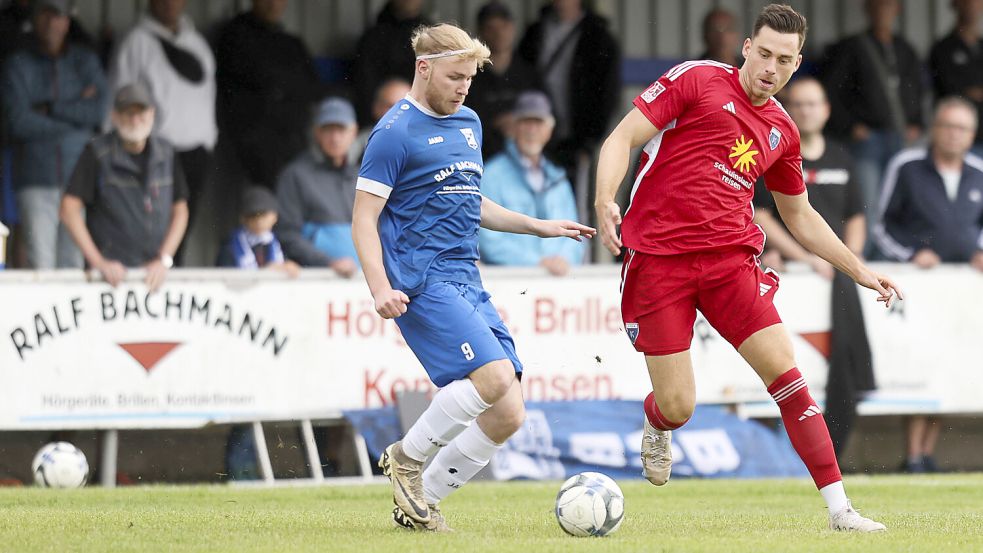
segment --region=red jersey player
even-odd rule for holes
[[[671,431],[686,423],[695,405],[695,384],[689,351],[697,309],[740,353],[761,378],[778,405],[792,444],[803,460],[827,504],[832,530],[883,531],[885,526],[858,514],[847,499],[826,424],[796,366],[791,342],[772,303],[779,282],[775,274],[761,270],[757,262],[766,236],[752,221],[753,183],[762,175],[788,228],[799,242],[865,287],[876,290],[886,306],[903,294],[890,279],[872,272],[843,244],[809,204],[802,176],[798,131],[779,103],[773,98],[800,65],[807,21],[789,6],[773,4],[763,9],[741,51],[746,61],[740,69],[713,61],[690,61],[674,67],[634,100],[634,107],[607,138],[600,153],[595,206],[604,245],[616,256],[626,246],[622,275],[622,313],[627,334],[637,350],[644,353],[654,390],[646,399],[642,451],[643,473],[654,485],[666,484],[671,470]],[[627,170],[631,148],[645,144],[642,163],[631,192],[631,204],[623,219],[614,197]]]

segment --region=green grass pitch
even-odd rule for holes
[[[805,480],[676,480],[661,489],[642,481],[620,482],[626,496],[626,517],[618,532],[606,538],[572,538],[560,531],[552,510],[558,482],[475,483],[463,489],[441,504],[450,524],[458,530],[452,535],[422,535],[395,528],[390,523],[391,495],[387,485],[266,489],[212,486],[152,486],[114,489],[51,490],[28,488],[0,489],[0,551],[69,551],[392,552],[438,552],[643,551],[647,553],[677,551],[737,552],[786,551],[941,552],[983,551],[983,475],[856,477],[846,478],[847,491],[860,511],[886,523],[890,532],[878,535],[845,535],[827,531],[825,509],[812,484]]]

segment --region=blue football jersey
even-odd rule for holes
[[[408,96],[392,107],[373,129],[364,154],[356,188],[388,200],[379,220],[379,230],[385,267],[392,287],[411,296],[421,293],[427,282],[444,281],[480,285],[480,276],[476,264],[478,257],[478,234],[481,216],[480,182],[483,170],[481,151],[482,132],[478,117],[473,110],[463,107],[454,115],[438,116]]]

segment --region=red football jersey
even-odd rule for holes
[[[653,255],[670,255],[698,251],[709,251],[744,245],[761,252],[765,239],[763,231],[752,223],[754,182],[763,175],[768,189],[791,195],[804,193],[798,129],[776,99],[771,99],[761,106],[754,106],[740,84],[737,68],[714,61],[689,61],[674,67],[634,100],[634,104],[660,131],[645,147],[631,193],[631,202],[622,223],[622,241],[629,248]]]

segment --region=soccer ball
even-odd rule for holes
[[[89,467],[84,453],[69,442],[52,442],[41,448],[35,456],[32,463],[32,471],[34,475],[36,484],[42,487],[61,488],[76,488],[84,486],[88,477]]]
[[[620,526],[624,512],[624,496],[620,488],[609,476],[596,472],[585,472],[576,475],[565,481],[559,490],[556,500],[555,514],[562,529],[571,535],[579,537],[592,536],[604,536],[615,532]]]

